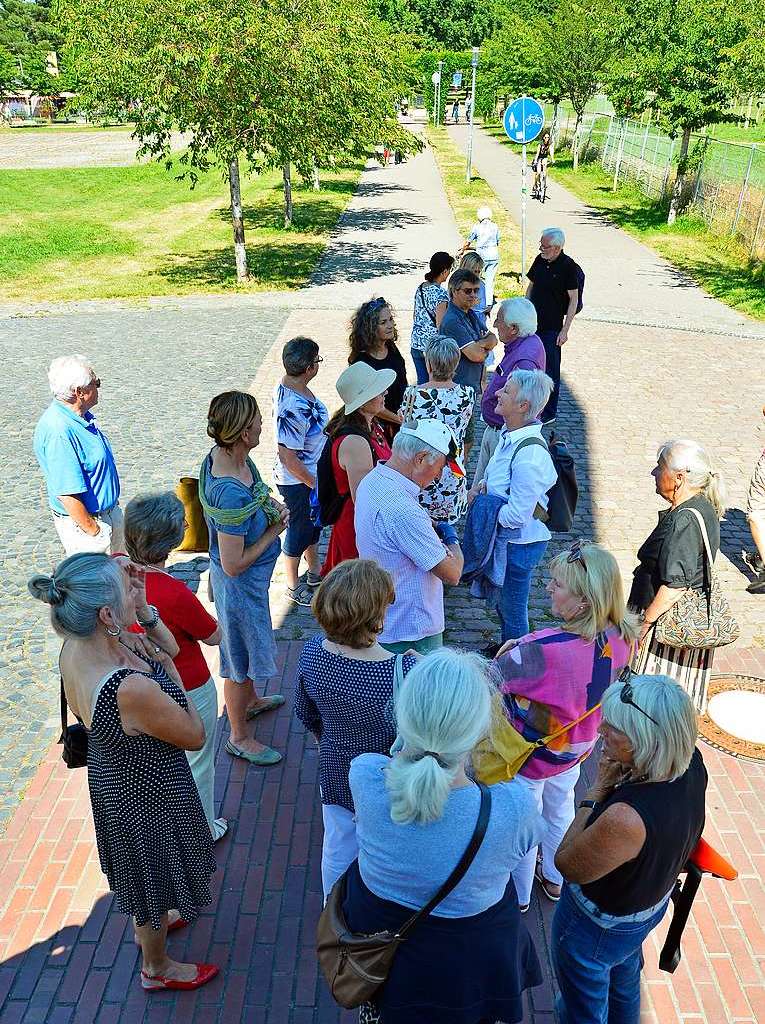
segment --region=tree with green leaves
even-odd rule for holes
[[[51,19],[50,0],[38,0],[34,3],[27,0],[0,0],[0,52],[4,51],[13,58],[16,69],[9,83],[18,88],[28,89],[45,96],[58,88],[58,82],[47,72],[47,57],[49,53],[58,51],[61,44],[61,33]]]
[[[668,213],[668,224],[675,223],[685,191],[686,169],[691,132],[726,119],[730,95],[729,82],[736,72],[732,65],[737,47],[746,45],[748,34],[746,9],[723,0],[707,0],[703,5],[691,0],[627,0],[622,21],[617,28],[618,56],[611,68],[609,94],[615,97],[623,111],[636,113],[649,106],[672,135],[680,137],[679,161]]]
[[[237,273],[241,281],[248,276],[240,188],[240,159],[245,159],[254,170],[270,166],[283,167],[287,221],[291,220],[291,165],[304,174],[362,152],[378,141],[405,149],[417,148],[417,141],[396,123],[394,101],[400,79],[396,56],[384,26],[361,4],[346,0],[61,0],[70,75],[85,107],[116,115],[129,106],[141,152],[174,167],[170,143],[175,132],[188,134],[188,148],[180,155],[181,174],[194,182],[200,171],[219,166],[229,182]]]
[[[0,93],[7,92],[17,87],[19,75],[19,70],[17,62],[12,53],[5,46],[0,46]]]

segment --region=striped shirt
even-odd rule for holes
[[[379,463],[359,484],[355,502],[355,526],[357,547],[360,557],[374,560],[393,576],[396,598],[387,611],[383,631],[379,638],[381,643],[394,643],[419,640],[442,633],[444,628],[443,583],[430,571],[449,554],[435,532],[430,517],[418,500],[420,487],[400,473]]]

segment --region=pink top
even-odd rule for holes
[[[622,638],[614,626],[589,642],[578,635],[556,628],[540,630],[521,638],[516,647],[496,659],[502,678],[501,688],[508,720],[525,739],[532,741],[551,734],[577,718],[600,701],[604,692],[629,662],[632,646]],[[534,752],[519,773],[531,779],[545,778],[561,773],[586,758],[595,744],[602,713],[599,709],[546,747]]]

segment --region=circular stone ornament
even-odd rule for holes
[[[750,760],[765,761],[765,679],[737,674],[726,674],[713,677],[709,682],[707,711],[699,720],[700,736],[713,746],[737,757]]]

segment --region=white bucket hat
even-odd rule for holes
[[[354,412],[367,402],[386,391],[396,379],[396,372],[391,369],[376,370],[363,362],[357,362],[345,369],[336,382],[336,389],[344,405],[346,415]]]
[[[401,434],[415,436],[442,454],[446,456],[446,466],[456,475],[462,477],[466,476],[464,465],[459,455],[459,447],[452,431],[443,421],[434,419],[422,419],[415,421],[410,421],[399,429]]]

